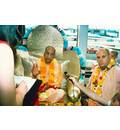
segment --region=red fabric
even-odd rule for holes
[[[0,40],[0,44],[8,44],[6,41]]]
[[[44,92],[46,87],[45,88],[45,84],[41,84],[39,87],[38,92]]]
[[[45,84],[41,84],[38,89],[38,90],[36,94],[37,96],[35,97],[37,97],[34,102],[34,104],[35,106],[39,106],[40,102],[38,96],[39,91],[40,92],[44,92],[45,90]]]
[[[34,106],[39,106],[40,102],[38,99],[38,97],[35,101]]]
[[[46,88],[46,84],[43,84],[39,86],[38,92],[45,92],[46,89],[51,88],[56,89],[56,86],[52,85],[54,86],[48,86],[50,87]]]

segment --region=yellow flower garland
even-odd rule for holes
[[[94,73],[91,78],[91,87],[92,91],[99,95],[103,94],[102,93],[102,86],[108,71],[109,69],[110,71],[110,69],[114,64],[115,66],[115,60],[111,59],[109,64],[108,65],[105,70],[104,69],[101,74],[101,71],[101,70],[99,66],[96,67]]]

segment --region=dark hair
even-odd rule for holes
[[[25,25],[0,25],[0,40],[2,40],[6,41],[10,44],[16,45],[18,41],[19,43],[21,41],[23,36],[25,33]]]
[[[120,93],[117,93],[113,96],[112,101],[115,101],[117,99],[119,102],[120,104]]]
[[[118,52],[116,51],[111,51],[111,52],[114,56],[116,59],[118,56]]]
[[[16,25],[0,25],[0,40],[6,41],[10,44],[11,44],[15,41],[16,37],[15,39],[16,35],[16,31],[17,27]]]
[[[22,41],[23,37],[25,33],[25,25],[18,25],[16,31],[16,35],[19,41]]]
[[[113,96],[111,100],[111,105],[113,106],[115,106],[118,105],[116,106],[120,105],[120,93],[119,92],[117,93]],[[117,100],[117,105],[116,103]]]
[[[8,42],[10,46],[13,51],[15,63],[16,61],[16,50],[15,46],[19,43],[20,43],[22,39],[22,35],[23,36],[25,32],[23,32],[21,28],[25,26],[23,25],[0,25],[0,40],[7,41]]]

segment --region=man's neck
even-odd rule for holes
[[[104,70],[108,67],[106,66],[102,67],[99,68],[102,70]]]

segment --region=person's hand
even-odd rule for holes
[[[22,81],[18,86],[16,89],[16,93],[19,93],[24,96],[26,94],[28,89],[27,90],[27,85],[25,81]]]
[[[22,81],[16,89],[16,97],[17,105],[22,105],[23,100],[25,95],[27,92],[28,91],[26,82],[24,81]]]
[[[53,88],[49,88],[48,90],[45,91],[46,91],[39,94],[39,101],[47,101],[47,102],[51,102],[53,100],[54,94],[55,93],[55,90]],[[51,96],[53,96],[51,97]],[[51,99],[52,98],[52,99]]]
[[[98,102],[91,99],[88,99],[88,106],[101,106],[99,102],[98,104]]]
[[[40,73],[38,69],[38,65],[34,63],[33,64],[32,73],[35,78],[39,73]]]
[[[45,100],[49,103],[55,103],[56,101],[57,95],[57,91],[55,89],[51,88],[47,90],[46,91],[46,92],[48,96],[47,100]]]
[[[71,76],[70,78],[69,76],[69,80],[71,80],[73,84],[77,86],[78,84],[76,78]]]
[[[62,99],[63,99],[64,95],[65,95],[65,91],[61,89],[55,89],[51,88],[49,89],[45,92],[49,94],[48,95],[47,102],[50,103],[56,103]]]
[[[78,80],[74,77],[73,77],[68,78],[72,81],[73,85],[77,87],[81,90],[83,91],[84,86],[85,87],[83,83],[79,81],[76,81]]]

